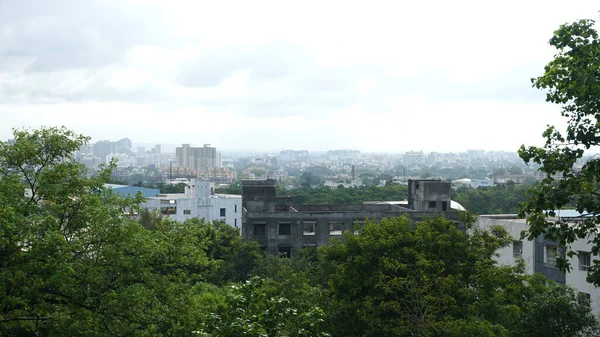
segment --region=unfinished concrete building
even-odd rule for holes
[[[304,247],[316,247],[327,243],[330,238],[340,237],[344,231],[353,231],[368,218],[377,220],[408,215],[412,222],[419,221],[436,213],[442,213],[460,226],[457,207],[451,201],[451,183],[438,180],[409,180],[409,197],[407,201],[381,201],[350,205],[298,205],[292,204],[290,197],[276,197],[275,180],[267,180],[247,180],[242,182],[242,236],[244,241],[256,240],[262,248],[269,253],[290,256]]]

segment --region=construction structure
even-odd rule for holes
[[[458,212],[461,207],[451,201],[451,183],[438,180],[409,180],[409,197],[407,201],[381,201],[350,205],[294,205],[290,197],[277,197],[275,179],[242,181],[242,237],[244,241],[256,241],[267,252],[284,256],[290,256],[304,247],[316,247],[327,243],[330,238],[340,237],[344,231],[353,231],[364,223],[365,219],[377,220],[407,215],[413,224],[437,213],[455,221],[458,227],[464,230]]]

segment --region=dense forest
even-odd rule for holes
[[[62,128],[45,128],[37,130],[15,131],[14,144],[0,143],[0,336],[542,336],[574,336],[587,331],[597,331],[597,321],[590,311],[589,302],[567,287],[555,285],[539,275],[525,276],[523,263],[513,267],[496,265],[493,252],[514,240],[501,227],[484,232],[472,227],[470,235],[457,230],[453,222],[437,216],[411,227],[408,218],[394,218],[375,223],[368,220],[357,235],[348,232],[318,249],[308,248],[287,259],[264,254],[255,242],[242,243],[238,230],[219,222],[209,223],[197,218],[180,223],[140,209],[141,197],[121,198],[102,186],[110,176],[111,166],[104,166],[94,177],[86,178],[85,167],[73,161],[72,153],[89,139]],[[382,198],[401,198],[401,187]],[[474,219],[465,213],[465,222],[472,224]]]

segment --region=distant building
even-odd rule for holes
[[[277,157],[280,162],[287,162],[304,161],[308,159],[309,157],[309,152],[306,150],[282,150]]]
[[[93,155],[100,158],[101,162],[106,162],[109,154],[124,154],[128,156],[135,156],[135,154],[132,150],[132,143],[130,139],[125,138],[115,142],[104,140],[96,142],[93,146]]]
[[[409,151],[404,154],[403,159],[405,165],[410,167],[411,166],[418,166],[424,164],[425,160],[425,156],[423,152],[424,151]]]
[[[185,193],[169,194],[159,194],[152,197],[148,197],[142,207],[149,210],[157,210],[165,216],[181,222],[194,217],[203,218],[207,221],[214,221],[219,220],[237,228],[241,228],[242,217],[241,195],[220,194],[214,193],[215,187],[213,182],[195,179],[191,179],[188,183],[185,189]]]
[[[359,226],[368,218],[377,221],[383,218],[397,217],[405,215],[409,216],[411,222],[420,221],[427,215],[442,213],[448,218],[454,220],[459,228],[463,229],[458,216],[458,210],[451,207],[451,183],[434,180],[409,181],[409,207],[402,206],[394,202],[378,202],[350,205],[292,205],[290,197],[277,197],[275,191],[275,180],[243,180],[242,185],[242,202],[243,210],[242,237],[244,241],[257,241],[260,246],[269,253],[291,256],[304,247],[319,246],[327,243],[330,238],[340,237],[344,231],[353,231],[355,226]]]
[[[476,179],[462,178],[464,179],[460,179],[452,181],[452,187],[455,188],[465,187],[474,188],[476,189],[480,187],[489,187],[494,186],[494,180],[488,178],[482,179]]]
[[[220,158],[217,154],[215,147],[211,147],[210,144],[206,144],[202,147],[191,147],[190,144],[182,144],[182,146],[176,148],[176,167],[184,169],[188,169],[192,171],[199,170],[204,170],[218,167]]]
[[[351,179],[346,182],[326,181],[325,180],[324,186],[333,189],[337,188],[341,186],[345,188],[358,187],[363,186],[363,182],[361,178],[354,178],[356,179]]]
[[[516,214],[506,214],[504,215],[481,215],[478,219],[478,226],[483,229],[488,228],[493,225],[499,225],[505,228],[515,240],[512,245],[499,249],[497,260],[500,265],[515,265],[518,259],[522,259],[525,264],[525,272],[529,274],[540,273],[560,284],[571,286],[586,298],[591,300],[592,310],[596,315],[600,315],[600,289],[586,281],[588,268],[600,257],[591,252],[591,245],[587,239],[577,239],[570,248],[578,254],[570,257],[562,252],[562,257],[567,259],[573,268],[569,273],[561,272],[555,265],[556,258],[561,252],[556,250],[558,243],[548,239],[542,235],[531,241],[527,240],[520,240],[521,232],[529,227],[525,219],[518,219]],[[557,217],[571,221],[578,221],[582,215],[572,210],[557,210]]]

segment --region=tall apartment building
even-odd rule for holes
[[[206,144],[202,147],[191,147],[190,144],[182,144],[182,146],[176,148],[176,167],[192,170],[205,170],[211,168],[215,168],[219,166],[219,159],[215,147],[211,147],[210,144]]]
[[[411,166],[415,166],[424,164],[425,160],[425,156],[423,152],[424,151],[408,151],[403,155],[404,164],[410,167]]]

